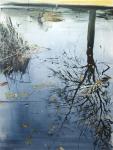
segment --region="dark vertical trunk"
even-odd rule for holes
[[[87,47],[88,48],[94,49],[93,48],[94,44],[95,30],[95,26],[96,14],[96,10],[90,10],[89,14],[89,18],[88,31],[87,42],[88,40]]]
[[[93,49],[94,45],[95,31],[95,26],[96,14],[96,10],[92,10],[94,9],[90,10],[89,15],[89,21],[88,28],[87,43],[87,62],[90,70],[92,67],[93,66],[95,65],[93,57]]]

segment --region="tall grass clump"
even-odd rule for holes
[[[10,17],[6,19],[6,24],[0,23],[0,68],[3,73],[7,74],[11,74],[13,72],[17,72],[19,71],[24,73],[26,68],[29,61],[29,58],[25,57],[23,54],[30,49],[26,41],[23,40],[16,31],[13,25]]]

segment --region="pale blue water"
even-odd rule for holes
[[[30,60],[27,67],[26,72],[21,78],[19,73],[15,73],[10,77],[13,79],[6,78],[4,74],[0,74],[0,82],[8,82],[8,85],[2,86],[0,88],[0,149],[3,150],[57,150],[58,147],[62,146],[66,150],[77,150],[78,148],[81,150],[93,150],[93,138],[90,132],[87,132],[80,137],[81,127],[73,124],[73,120],[67,121],[59,132],[57,130],[63,119],[64,115],[67,110],[67,105],[57,99],[56,95],[51,93],[52,88],[61,86],[61,83],[56,79],[54,77],[50,78],[51,73],[49,69],[51,67],[55,68],[56,66],[48,61],[50,57],[57,57],[61,56],[64,50],[68,52],[70,50],[73,56],[73,51],[76,56],[81,59],[81,64],[86,64],[86,54],[87,38],[88,16],[87,12],[80,12],[62,8],[58,9],[57,12],[60,11],[63,21],[59,22],[44,22],[43,25],[40,25],[37,20],[37,14],[38,14],[42,8],[29,10],[23,9],[2,9],[0,16],[0,21],[4,22],[6,16],[10,16],[14,27],[23,38],[26,41],[31,45],[37,47],[38,50],[33,54],[30,55]],[[94,57],[96,61],[101,62],[105,62],[110,65],[111,68],[109,69],[108,73],[112,78],[113,71],[112,69],[113,65],[112,61],[113,55],[112,47],[113,35],[113,19],[108,20],[97,18],[96,25],[96,33],[94,51]],[[113,84],[113,82],[111,78],[111,89]],[[53,10],[50,7],[49,10]],[[77,117],[73,118],[76,120]]]

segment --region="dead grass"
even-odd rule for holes
[[[24,58],[22,57],[23,53],[24,53],[29,50],[29,47],[26,42],[23,41],[23,40],[15,30],[15,28],[13,26],[10,18],[7,18],[6,23],[7,21],[6,25],[2,24],[0,24],[0,69],[5,73],[10,73],[14,71],[20,71],[22,72],[25,67],[23,68],[24,65],[28,63],[28,58]]]

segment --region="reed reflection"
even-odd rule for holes
[[[30,58],[28,57],[26,57],[25,52],[29,50],[29,47],[27,43],[23,41],[23,40],[16,31],[15,28],[14,28],[11,20],[10,17],[6,18],[6,23],[1,23],[0,26],[0,68],[1,72],[5,74],[8,77],[14,78],[10,76],[14,73],[18,73],[18,71],[21,75],[24,74],[25,74]]]

